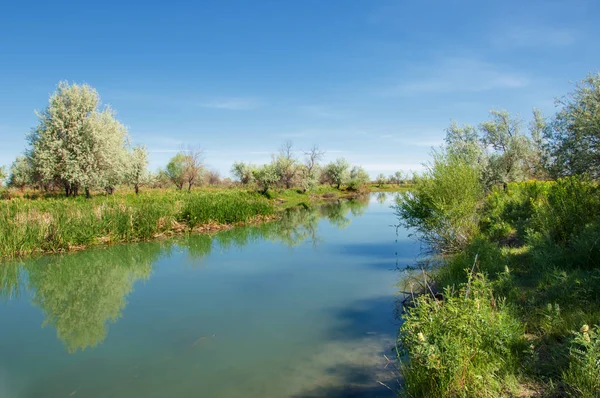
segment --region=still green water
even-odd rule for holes
[[[376,381],[397,387],[395,368],[384,356],[394,359],[392,349],[399,324],[395,318],[396,284],[402,275],[398,270],[413,262],[420,248],[402,229],[396,233],[391,194],[374,194],[364,200],[337,203],[312,210],[297,209],[278,222],[226,231],[212,237],[198,235],[165,241],[115,246],[59,256],[49,256],[0,266],[0,398],[71,397],[388,397],[395,395]]]

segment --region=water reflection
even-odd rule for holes
[[[31,294],[31,302],[43,311],[45,318],[42,326],[51,326],[56,329],[57,336],[64,344],[68,352],[72,353],[100,344],[106,337],[110,323],[114,323],[120,318],[127,303],[127,296],[132,292],[136,281],[149,279],[155,262],[159,257],[170,254],[174,250],[183,248],[189,258],[197,261],[207,256],[216,248],[227,250],[234,247],[242,247],[259,240],[270,240],[291,247],[307,242],[317,245],[322,239],[318,235],[318,223],[324,219],[337,228],[346,228],[350,223],[349,213],[355,216],[363,214],[369,202],[368,196],[356,199],[332,202],[326,205],[312,208],[299,207],[288,210],[280,221],[222,231],[214,236],[202,235],[190,235],[159,242],[139,244],[121,245],[58,256],[47,256],[37,259],[0,265],[0,300],[13,300],[26,291]]]

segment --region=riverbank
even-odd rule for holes
[[[120,193],[110,196],[101,195],[87,199],[83,197],[67,198],[62,197],[30,199],[22,198],[0,201],[0,257],[25,256],[38,253],[52,253],[79,250],[95,245],[139,241],[180,233],[221,229],[228,225],[238,225],[275,219],[276,208],[269,200],[252,192],[237,190],[191,191],[193,192],[147,190],[139,195],[131,193]]]
[[[600,395],[600,309],[600,190],[597,185],[577,178],[571,178],[554,182],[510,183],[506,189],[495,189],[463,219],[478,220],[478,229],[459,252],[447,256],[441,261],[424,268],[424,273],[412,280],[412,288],[423,292],[403,314],[404,323],[400,330],[399,345],[406,396],[473,397],[596,397]]]
[[[269,191],[266,196],[250,190],[231,188],[202,188],[191,192],[171,190],[146,190],[137,196],[132,192],[118,192],[113,195],[96,195],[89,199],[84,197],[66,198],[61,196],[43,197],[36,193],[16,194],[10,200],[0,200],[0,257],[6,258],[81,250],[97,245],[143,241],[185,233],[209,233],[244,225],[266,222],[278,219],[281,212],[288,208],[298,206],[312,207],[332,201],[354,198],[361,193],[339,190],[326,186],[321,186],[310,192],[287,190]]]

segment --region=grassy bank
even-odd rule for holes
[[[415,299],[414,305],[406,310],[400,333],[399,342],[405,388],[403,395],[413,397],[501,397],[505,396],[600,397],[600,299],[600,190],[596,184],[575,177],[555,182],[510,183],[506,189],[495,189],[460,222],[453,220],[454,224],[463,225],[465,219],[476,222],[476,228],[458,253],[450,255],[430,269],[428,283],[421,276],[412,282],[428,293]]]
[[[339,190],[329,186],[320,186],[308,192],[291,189],[269,190],[266,195],[239,188],[217,188],[207,187],[189,192],[185,191],[149,189],[138,195],[130,191],[119,191],[113,195],[98,194],[89,199],[84,197],[66,198],[59,194],[43,194],[38,191],[11,191],[10,199],[0,200],[0,257],[26,256],[36,253],[51,253],[78,250],[94,245],[140,241],[187,232],[211,232],[247,223],[259,222],[277,218],[277,214],[286,209],[301,205],[311,207],[337,200],[356,197],[360,192]]]
[[[36,199],[16,198],[0,201],[0,257],[22,256],[37,253],[56,252],[80,249],[97,244],[140,241],[177,233],[218,228],[223,225],[246,223],[273,215],[275,208],[267,199],[255,193],[239,190],[221,190],[182,192],[181,191],[146,191],[139,195],[131,193],[108,196],[96,196],[90,199],[82,198],[42,198]]]

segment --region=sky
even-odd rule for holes
[[[26,134],[38,123],[34,111],[43,109],[59,81],[86,83],[97,89],[103,102],[116,110],[118,119],[127,126],[133,143],[147,146],[152,171],[164,165],[183,145],[203,148],[206,164],[227,177],[234,160],[265,164],[285,141],[292,140],[297,157],[314,144],[326,151],[326,162],[342,156],[372,174],[421,170],[433,147],[441,145],[449,122],[476,124],[486,119],[490,109],[505,109],[527,121],[534,106],[549,116],[556,111],[554,100],[572,90],[575,82],[600,69],[600,0],[506,0],[502,1],[430,0],[357,0],[121,1],[106,0],[101,2],[4,0],[0,2],[0,165],[8,166],[27,147]]]

